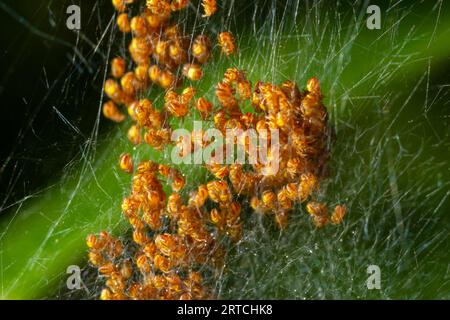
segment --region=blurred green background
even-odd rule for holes
[[[350,212],[343,226],[315,230],[301,207],[296,208],[288,229],[281,233],[269,223],[246,211],[246,237],[230,249],[224,275],[212,283],[220,298],[319,299],[382,299],[450,298],[449,251],[449,201],[450,41],[450,4],[443,1],[370,1],[381,8],[381,30],[369,30],[366,26],[368,1],[256,1],[220,1],[220,10],[207,24],[198,16],[197,1],[176,19],[190,32],[206,32],[213,37],[222,30],[231,30],[238,39],[240,54],[230,60],[216,54],[199,85],[199,92],[213,99],[214,86],[230,65],[247,70],[250,79],[277,82],[292,78],[302,87],[310,76],[318,76],[337,137],[329,170],[330,178],[325,181],[319,197],[330,204],[345,203]],[[117,158],[124,151],[131,151],[135,160],[152,159],[168,162],[168,154],[157,154],[144,145],[133,149],[124,136],[129,123],[113,126],[100,116],[101,89],[108,61],[115,55],[124,55],[127,41],[113,26],[111,18],[114,13],[108,1],[27,1],[2,1],[0,5],[2,45],[0,94],[2,102],[0,172],[1,191],[0,228],[0,297],[10,299],[33,298],[95,298],[101,285],[94,270],[86,266],[85,236],[105,229],[124,236],[127,228],[121,217],[120,201],[129,191],[130,178],[117,169]],[[76,2],[82,7],[82,30],[77,34],[65,28],[65,7]],[[73,291],[65,289],[66,268],[73,263],[82,267],[86,288]],[[366,284],[368,265],[378,265],[381,270],[381,290],[368,290]],[[190,186],[208,178],[200,168],[184,167]],[[158,105],[162,91],[152,89],[148,96]],[[179,125],[189,126],[190,119]]]

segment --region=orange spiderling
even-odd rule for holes
[[[131,27],[129,19],[127,13],[122,13],[118,15],[117,20],[116,22],[119,29],[122,33],[127,33],[131,32]]]
[[[203,72],[200,66],[196,64],[185,64],[182,71],[184,76],[190,80],[195,81],[196,81],[200,80],[203,76]]]
[[[119,163],[121,170],[122,170],[127,173],[131,174],[133,171],[133,165],[131,155],[127,153],[123,153],[120,157]]]
[[[236,53],[236,45],[234,37],[230,32],[221,32],[218,37],[219,45],[221,47],[222,51],[226,56],[230,56],[232,54]]]
[[[115,122],[121,122],[125,120],[125,116],[119,109],[113,101],[109,101],[103,104],[103,115],[107,118]]]
[[[338,205],[334,208],[334,210],[331,217],[331,222],[334,224],[341,224],[347,212],[346,206]]]
[[[115,78],[117,79],[122,77],[125,73],[126,67],[126,63],[124,59],[119,57],[117,57],[113,59],[111,63],[111,75]]]
[[[139,127],[135,125],[132,125],[129,129],[127,135],[129,140],[133,145],[137,145],[141,143],[141,136],[139,131]]]
[[[209,17],[213,15],[217,10],[217,5],[216,0],[203,0],[202,3],[202,4],[204,11],[204,15],[203,13],[202,17]]]

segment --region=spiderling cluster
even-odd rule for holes
[[[131,194],[122,201],[122,210],[133,230],[130,248],[106,232],[88,236],[89,260],[106,279],[106,287],[101,294],[101,299],[197,299],[212,298],[216,296],[203,280],[202,273],[220,274],[226,255],[225,241],[239,242],[244,232],[241,214],[241,204],[246,198],[255,212],[262,215],[272,215],[280,229],[287,227],[289,214],[295,202],[303,203],[308,201],[306,208],[316,226],[321,228],[330,221],[326,204],[312,201],[324,174],[324,168],[329,158],[331,130],[327,122],[328,115],[316,77],[307,81],[306,90],[301,91],[293,81],[286,81],[279,85],[259,81],[253,86],[244,72],[235,68],[226,69],[223,80],[216,85],[217,106],[203,97],[195,99],[196,89],[191,86],[184,88],[180,94],[175,90],[183,84],[172,71],[183,65],[181,74],[192,81],[202,78],[201,64],[209,60],[211,47],[209,40],[205,35],[199,35],[189,49],[176,27],[167,23],[171,13],[186,6],[189,1],[148,1],[142,16],[134,17],[127,28],[126,17],[120,14],[118,24],[123,32],[132,31],[134,36],[129,48],[132,59],[137,65],[134,72],[125,73],[125,59],[115,58],[111,65],[111,74],[121,81],[107,80],[104,89],[111,100],[104,105],[104,115],[114,121],[121,122],[126,118],[115,104],[124,104],[135,123],[128,131],[128,139],[135,144],[145,142],[156,150],[162,150],[169,144],[172,130],[169,119],[173,117],[183,119],[195,108],[204,120],[211,121],[220,132],[234,131],[235,138],[226,142],[244,149],[246,157],[252,157],[261,146],[253,145],[253,141],[242,134],[242,130],[254,129],[260,139],[265,139],[266,146],[276,144],[279,149],[279,159],[269,152],[268,157],[277,163],[277,171],[259,158],[248,167],[238,164],[225,165],[211,160],[204,165],[216,179],[199,186],[189,194],[189,199],[185,202],[180,194],[185,185],[185,179],[180,171],[167,165],[143,160],[134,171]],[[160,110],[148,99],[137,99],[137,93],[148,87],[152,82],[165,89],[164,107]],[[228,56],[237,51],[234,38],[230,32],[222,32],[218,40],[223,53]],[[119,161],[121,169],[132,174],[134,169],[130,154],[122,154]],[[346,208],[338,204],[331,216],[331,223],[340,224],[346,213]],[[192,131],[193,142],[205,147],[213,142],[204,138],[204,132]],[[174,143],[184,157],[195,148],[184,148],[186,141],[180,139]],[[269,129],[279,132],[279,142],[262,133]],[[167,197],[163,189],[164,181],[171,183],[172,193]],[[159,20],[160,33],[148,21]],[[246,103],[252,104],[253,112],[243,112]],[[113,1],[119,11],[126,10],[125,1],[122,6]],[[195,59],[199,64],[187,63],[189,57]],[[150,55],[156,64],[149,66]],[[133,259],[126,258],[132,252]],[[140,131],[145,131],[143,140]]]

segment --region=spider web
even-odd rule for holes
[[[218,296],[225,298],[322,298],[449,298],[450,287],[449,260],[449,178],[448,168],[450,100],[448,72],[448,49],[436,43],[450,28],[443,18],[450,11],[443,1],[429,4],[401,1],[382,4],[382,30],[367,30],[366,23],[368,2],[339,1],[332,4],[325,1],[220,1],[220,11],[209,22],[203,19],[197,1],[176,18],[189,34],[207,33],[214,35],[223,30],[230,30],[235,34],[240,52],[236,60],[218,56],[205,68],[205,78],[199,84],[200,92],[213,100],[215,82],[219,82],[226,67],[233,66],[246,70],[253,84],[259,80],[279,83],[289,78],[302,86],[309,77],[315,76],[319,79],[336,136],[329,173],[318,197],[330,205],[345,204],[349,210],[349,215],[343,226],[315,230],[301,206],[296,207],[287,230],[279,232],[266,220],[246,212],[244,237],[238,244],[231,246],[223,273],[210,281]],[[0,272],[2,281],[2,296],[21,295],[21,282],[41,276],[33,285],[36,289],[36,297],[79,298],[96,298],[103,285],[95,270],[86,266],[85,249],[79,243],[87,234],[105,229],[114,230],[126,238],[126,227],[120,217],[120,201],[129,191],[129,180],[115,168],[116,159],[124,150],[133,150],[133,159],[170,161],[168,154],[150,155],[146,147],[130,148],[122,126],[109,127],[101,115],[102,96],[100,87],[107,77],[109,60],[116,55],[126,56],[127,40],[117,32],[109,1],[97,1],[94,6],[80,2],[83,14],[89,12],[88,24],[97,24],[95,35],[78,31],[75,43],[58,43],[72,49],[70,69],[76,75],[80,68],[88,71],[93,83],[82,90],[97,93],[96,101],[77,100],[76,106],[89,105],[95,110],[88,127],[81,128],[81,119],[74,121],[55,107],[51,109],[71,135],[82,137],[71,144],[78,150],[64,168],[60,180],[14,201],[7,196],[15,190],[14,180],[21,171],[13,173],[2,207]],[[12,260],[15,255],[7,252],[13,240],[18,239],[15,227],[17,221],[32,214],[43,216],[44,232],[38,236],[31,255]],[[78,263],[83,269],[84,289],[71,291],[65,287],[65,267]],[[382,290],[368,290],[366,284],[368,265],[378,265],[382,273]],[[1,2],[0,8],[16,18],[36,37],[48,37]],[[186,166],[184,170],[190,187],[206,177],[198,168]],[[70,91],[71,85],[80,79],[63,73],[53,81]],[[14,281],[6,283],[5,276],[18,262],[21,266]],[[45,205],[49,194],[56,197],[54,211],[50,216]],[[34,118],[32,113],[17,139],[18,143],[24,137]],[[162,92],[152,89],[150,95],[156,104],[160,101]],[[71,243],[65,248],[75,252],[62,253],[57,241]],[[44,290],[51,282],[60,288],[51,294]],[[55,265],[46,263],[56,257],[65,261]],[[15,159],[17,151],[12,151],[9,158]],[[68,102],[69,98],[62,96],[62,101]]]

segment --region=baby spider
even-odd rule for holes
[[[192,54],[199,63],[202,64],[206,62],[209,58],[211,55],[211,44],[209,38],[205,35],[200,35],[195,38],[191,48]]]
[[[125,73],[126,67],[126,63],[124,59],[119,57],[117,57],[113,59],[111,63],[111,74],[114,78],[118,79],[122,77]]]
[[[131,155],[127,153],[123,153],[120,157],[119,164],[121,169],[125,172],[130,174],[132,173],[134,168],[133,165]]]
[[[112,101],[109,101],[103,104],[103,113],[105,117],[115,122],[121,122],[125,120],[125,116],[119,109],[116,104]]]
[[[202,4],[204,11],[204,15],[203,13],[202,17],[209,17],[213,15],[217,10],[217,4],[216,0],[203,0],[202,3]]]
[[[338,224],[342,223],[347,211],[347,209],[346,207],[341,205],[337,205],[334,209],[333,213],[331,217],[331,222],[334,224]]]
[[[231,56],[230,55],[235,53],[236,51],[236,45],[234,37],[230,32],[223,32],[219,34],[218,38],[219,44],[221,48],[223,53],[227,56]]]
[[[195,81],[199,80],[202,78],[203,74],[203,72],[200,66],[196,64],[185,64],[183,67],[182,72],[184,76],[190,80]]]
[[[122,13],[117,17],[117,21],[116,22],[119,29],[122,33],[127,33],[131,32],[131,28],[129,19],[127,13]]]

